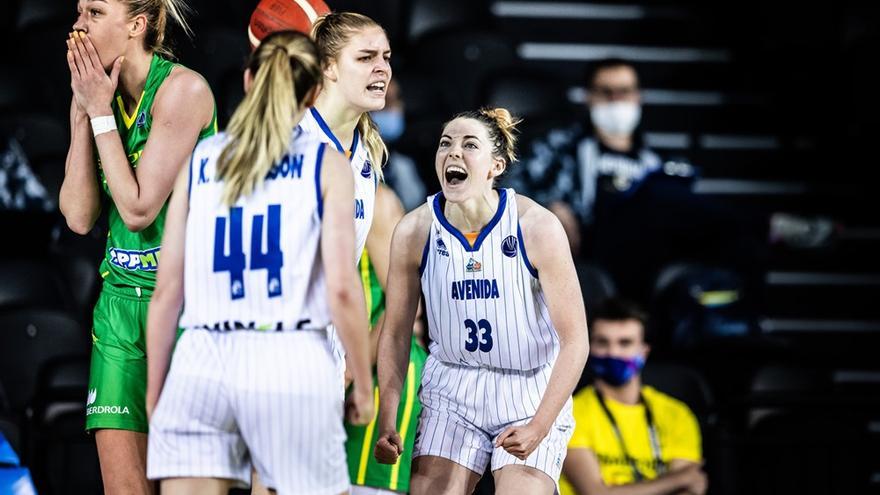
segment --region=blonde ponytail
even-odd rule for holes
[[[250,195],[263,181],[271,168],[287,151],[295,124],[300,120],[305,110],[305,100],[321,80],[320,57],[317,48],[311,40],[303,34],[291,31],[284,31],[270,34],[251,55],[248,68],[254,78],[252,86],[232,116],[227,131],[229,141],[218,159],[217,175],[225,184],[223,196],[224,203],[231,206],[241,197]]]
[[[376,174],[379,181],[384,181],[384,176],[382,168],[388,156],[388,152],[387,147],[380,135],[378,128],[371,118],[368,113],[363,113],[359,119],[357,125],[357,129],[361,137],[363,144],[367,151],[373,165],[373,169]]]

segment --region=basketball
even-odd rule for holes
[[[294,30],[308,34],[314,21],[320,16],[330,12],[330,9],[324,1],[320,0],[261,0],[251,16],[248,28],[248,36],[252,49],[258,46],[261,40],[272,32],[284,30]]]

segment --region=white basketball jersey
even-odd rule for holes
[[[359,260],[363,251],[373,218],[378,177],[375,172],[367,150],[361,141],[360,133],[355,129],[351,149],[346,151],[318,111],[313,106],[305,114],[298,127],[315,138],[332,146],[338,151],[344,154],[349,158],[354,179],[355,205],[356,255],[354,259],[355,264]]]
[[[443,212],[445,201],[441,192],[427,199],[432,210],[433,221],[420,266],[422,290],[425,298],[431,342],[430,353],[438,359],[451,364],[516,370],[531,370],[555,361],[559,346],[558,335],[550,320],[545,298],[535,271],[528,260],[519,225],[515,191],[511,189],[499,189],[499,204],[495,215],[482,230],[472,246],[463,234],[447,221]]]
[[[206,328],[214,330],[251,329],[267,330],[322,329],[331,322],[326,297],[326,286],[320,254],[322,199],[321,195],[320,170],[326,145],[299,130],[293,130],[289,151],[270,170],[263,184],[248,197],[239,199],[231,209],[222,202],[224,183],[216,178],[216,162],[228,140],[225,132],[204,140],[195,148],[190,165],[190,190],[185,252],[185,307],[180,324],[185,328]]]

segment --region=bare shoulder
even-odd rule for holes
[[[392,241],[392,253],[395,256],[401,255],[413,266],[420,264],[424,248],[428,238],[432,222],[432,218],[429,206],[425,204],[406,214],[399,222],[394,230]]]
[[[199,73],[182,66],[176,66],[164,81],[157,92],[154,107],[154,113],[163,111],[181,114],[202,113],[209,110],[212,118],[214,101],[212,92],[207,82]]]
[[[519,221],[523,234],[526,239],[532,238],[539,239],[548,234],[552,234],[559,229],[563,228],[557,217],[550,211],[529,197],[517,193],[516,198]]]
[[[552,263],[564,254],[569,252],[569,247],[567,236],[563,227],[556,215],[538,203],[528,197],[517,194],[516,198],[520,228],[522,232],[523,242],[529,254],[529,258],[535,267],[539,270],[547,263]]]
[[[424,204],[408,213],[401,219],[396,228],[394,236],[401,242],[410,245],[417,242],[420,247],[427,239],[432,219],[431,212],[428,204]]]

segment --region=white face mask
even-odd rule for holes
[[[625,136],[630,135],[639,123],[641,115],[641,108],[639,103],[618,101],[620,102],[605,103],[593,105],[590,110],[590,113],[593,124],[600,130],[606,134],[613,136]]]

